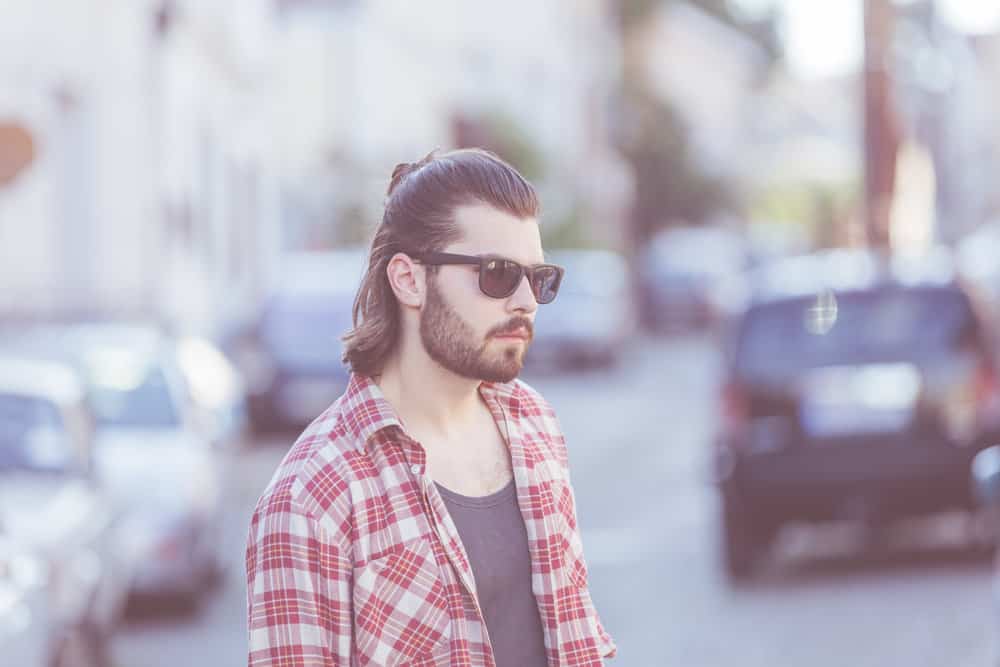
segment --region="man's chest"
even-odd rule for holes
[[[367,618],[387,604],[397,609],[399,600],[414,601],[414,618],[431,627],[421,629],[420,635],[441,637],[441,651],[449,645],[446,637],[480,647],[474,650],[491,653],[484,628],[487,604],[497,587],[474,572],[475,546],[471,551],[438,487],[429,473],[430,459],[416,443],[398,447],[389,444],[373,452],[371,463],[352,483],[353,509],[355,608],[359,618]],[[550,651],[568,642],[596,636],[586,596],[586,570],[576,529],[571,492],[557,462],[543,458],[540,443],[525,438],[522,430],[514,430],[511,444],[514,479],[511,515],[524,533],[519,551],[522,555],[519,572],[495,572],[507,581],[530,579],[530,592],[550,602],[538,608],[546,646]],[[364,644],[380,643],[383,631],[373,627]],[[492,551],[497,541],[487,538],[482,545]],[[564,614],[572,614],[573,621],[559,622]],[[513,565],[515,558],[505,558],[505,563]]]
[[[496,428],[488,428],[452,442],[440,442],[428,441],[423,443],[427,462],[427,473],[434,481],[451,490],[463,495],[475,497],[493,494],[508,484],[513,476],[513,467],[507,443]]]

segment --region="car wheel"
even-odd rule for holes
[[[748,580],[753,573],[754,566],[764,550],[767,539],[755,526],[750,513],[739,499],[730,493],[724,493],[722,505],[722,557],[726,575],[731,582],[736,583]]]

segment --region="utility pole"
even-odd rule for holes
[[[9,184],[34,161],[36,151],[34,138],[31,132],[24,126],[15,122],[0,121],[0,189]]]
[[[897,151],[900,141],[900,131],[892,96],[892,77],[890,55],[893,31],[893,8],[890,0],[865,0],[864,25],[865,48],[864,68],[865,212],[868,243],[873,249],[888,250],[890,243],[890,210],[893,198]]]

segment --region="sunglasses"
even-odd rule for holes
[[[530,288],[538,304],[547,304],[554,300],[557,294],[565,271],[563,267],[552,264],[539,264],[527,266],[506,258],[488,255],[478,256],[433,252],[410,254],[414,260],[427,265],[473,265],[478,267],[479,279],[479,287],[482,293],[492,298],[507,298],[516,291],[524,276],[528,276]]]

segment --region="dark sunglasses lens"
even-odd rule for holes
[[[557,295],[561,280],[561,276],[559,270],[555,267],[546,266],[536,267],[532,280],[532,290],[538,303],[543,304],[553,301]]]
[[[499,259],[490,259],[483,264],[480,274],[480,287],[485,295],[495,298],[504,298],[511,295],[517,288],[522,276],[520,265],[510,261]]]

